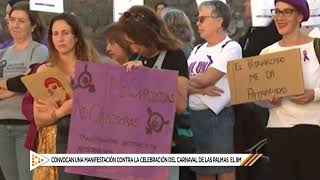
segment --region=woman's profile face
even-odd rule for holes
[[[219,28],[221,28],[221,23],[220,21],[221,17],[216,16],[218,15],[212,14],[212,13],[211,9],[205,6],[200,6],[199,10],[199,14],[197,19],[197,23],[198,31],[200,35],[200,37],[206,40],[210,39],[215,36],[218,31]]]
[[[127,53],[125,51],[119,44],[115,42],[107,41],[106,47],[106,51],[111,58],[115,60],[121,64],[122,64],[128,61],[129,58]]]

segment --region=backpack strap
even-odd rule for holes
[[[319,63],[320,65],[320,38],[315,38],[314,41],[314,46],[315,52]]]
[[[197,53],[200,48],[203,44],[199,44],[194,48],[196,49],[194,53],[195,55]]]
[[[227,40],[229,41],[225,42],[226,43],[222,45],[221,48],[223,49],[228,43],[234,41],[232,40]]]
[[[196,54],[198,50],[199,50],[202,45],[203,45],[205,44],[200,44],[196,46],[195,45],[195,49],[196,49],[194,53],[195,54]],[[232,40],[228,40],[228,41],[224,43],[221,47],[221,50],[230,42],[234,41]]]

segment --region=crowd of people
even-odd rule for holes
[[[245,0],[243,6],[249,29],[244,36],[237,40],[228,37],[228,28],[232,19],[230,7],[224,2],[217,0],[204,1],[199,5],[196,23],[197,29],[193,30],[191,22],[186,13],[161,1],[153,8],[145,6],[133,6],[121,15],[119,21],[109,25],[104,33],[105,38],[107,59],[98,52],[87,35],[78,17],[70,13],[62,13],[54,16],[46,27],[37,12],[30,10],[28,0],[9,0],[5,10],[6,14],[4,18],[10,37],[0,43],[0,176],[8,180],[91,180],[103,178],[65,173],[63,167],[38,167],[33,171],[29,171],[29,149],[41,154],[67,153],[68,135],[72,109],[72,94],[67,96],[63,102],[55,103],[48,99],[34,99],[21,81],[21,77],[46,71],[52,68],[58,68],[71,85],[76,70],[75,65],[77,61],[86,61],[118,64],[130,72],[142,66],[155,69],[178,70],[172,153],[222,154],[233,153],[243,153],[263,139],[267,139],[267,145],[259,152],[269,157],[268,162],[258,163],[251,167],[170,167],[169,180],[320,180],[319,168],[316,164],[320,161],[320,144],[317,139],[320,138],[320,116],[318,112],[320,97],[320,60],[314,45],[315,40],[302,30],[301,23],[308,20],[310,16],[310,8],[306,0],[274,0],[275,8],[270,10],[273,19],[267,27],[250,27],[251,9],[250,0]],[[265,54],[293,49],[300,48],[305,93],[286,97],[273,96],[267,100],[231,106],[227,70],[228,61]],[[195,46],[195,31],[199,33],[203,43]],[[302,59],[307,53],[308,61]]]

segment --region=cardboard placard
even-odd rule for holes
[[[59,69],[54,67],[55,68],[49,68],[46,71],[37,73],[22,77],[21,79],[23,83],[24,83],[28,90],[35,99],[49,99],[53,101],[58,107],[66,100],[69,99],[72,95],[72,90],[70,85],[62,73]]]
[[[241,59],[228,62],[228,78],[231,95],[231,104],[237,104],[265,100],[270,97],[275,96],[281,97],[303,93],[304,91],[304,86],[301,62],[300,49],[291,50],[274,53],[246,58]]]
[[[67,152],[73,154],[105,154],[110,153],[149,154],[165,154],[170,153],[171,147],[175,110],[175,104],[177,88],[177,71],[160,70],[156,70],[149,68],[138,68],[132,72],[128,73],[123,66],[118,65],[82,62],[77,62],[76,67],[72,113],[70,123],[68,144],[68,148]],[[168,167],[65,167],[66,172],[113,179],[163,180],[168,178]]]

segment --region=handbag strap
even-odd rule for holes
[[[161,51],[157,59],[152,68],[155,69],[161,69],[162,65],[164,61],[164,59],[167,53],[167,51]]]

